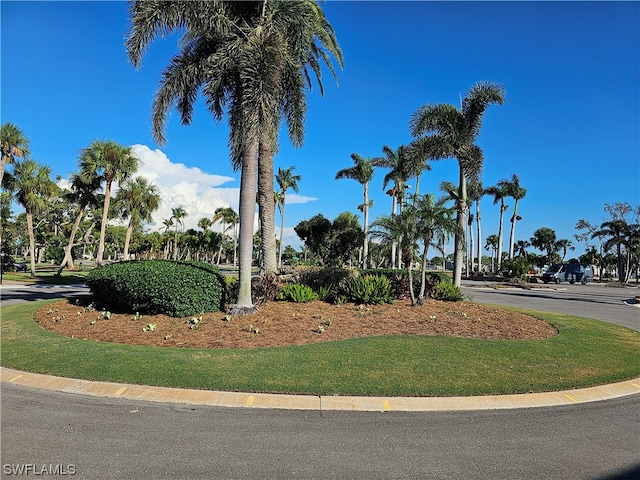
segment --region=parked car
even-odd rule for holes
[[[550,266],[542,276],[542,279],[545,284],[550,282],[559,283],[562,281],[567,281],[572,284],[578,282],[585,284],[590,281],[593,281],[593,268],[589,265],[574,263],[567,263],[563,264],[554,264]]]
[[[27,264],[25,263],[15,263],[14,266],[15,271],[18,272],[26,272],[27,270]]]

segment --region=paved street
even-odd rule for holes
[[[585,285],[564,283],[557,285],[532,284],[531,289],[509,288],[502,288],[494,289],[496,284],[463,280],[462,290],[465,295],[477,302],[517,307],[535,310],[549,311],[606,321],[640,331],[640,309],[635,302],[635,295],[640,294],[640,289],[634,284],[627,287],[616,287],[592,283]]]
[[[2,384],[2,464],[72,464],[81,479],[363,479],[513,479],[526,480],[632,478],[614,476],[627,469],[634,469],[635,475],[640,473],[639,423],[640,395],[576,406],[501,411],[408,413],[397,412],[375,413],[238,409],[161,404],[49,392]]]

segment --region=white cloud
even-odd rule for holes
[[[303,204],[318,200],[318,198],[305,196],[293,193],[287,193],[286,196],[286,203],[287,205],[296,204]]]
[[[283,230],[283,238],[284,240],[283,245],[290,245],[294,248],[298,250],[300,249],[303,243],[296,233],[293,227],[285,227]],[[278,225],[276,228],[276,237],[279,238],[280,236],[280,229]]]
[[[186,210],[188,215],[184,220],[185,229],[192,228],[197,229],[197,223],[202,217],[212,218],[216,209],[222,207],[231,207],[238,212],[239,188],[225,188],[220,186],[224,184],[236,180],[231,177],[205,173],[197,167],[189,167],[180,163],[173,163],[160,149],[152,150],[144,145],[132,145],[131,150],[133,155],[140,159],[140,165],[136,175],[144,177],[157,186],[161,194],[162,201],[160,207],[153,215],[155,222],[145,227],[150,230],[158,230],[163,227],[162,221],[171,217],[172,209],[180,206]]]

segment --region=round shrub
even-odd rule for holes
[[[205,312],[213,312],[223,310],[226,302],[226,285],[225,278],[216,267],[208,264],[192,262],[179,262],[159,260],[141,260],[114,263],[96,268],[89,273],[86,282],[98,306],[114,311],[135,312],[146,314],[163,314],[175,317],[183,317]]]

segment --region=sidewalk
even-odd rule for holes
[[[471,397],[356,397],[264,394],[198,390],[90,381],[36,374],[0,367],[0,382],[10,384],[61,392],[109,398],[208,406],[330,411],[412,411],[416,412],[490,410],[560,406],[599,401],[640,394],[640,378],[613,384],[565,391],[511,395],[495,395]]]

